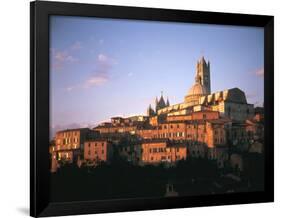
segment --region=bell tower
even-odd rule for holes
[[[198,77],[200,78],[200,82],[205,88],[207,92],[207,94],[210,94],[211,92],[210,74],[210,62],[206,63],[206,62],[203,55],[202,58],[197,62],[196,69],[196,77]]]

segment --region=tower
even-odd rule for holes
[[[199,78],[201,85],[203,85],[204,86],[207,92],[207,94],[210,94],[211,92],[210,72],[210,62],[206,63],[206,62],[203,56],[202,57],[197,63],[196,68],[196,77],[200,76],[200,80]]]

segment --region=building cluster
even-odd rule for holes
[[[62,163],[76,163],[80,166],[85,165],[91,165],[95,166],[101,162],[110,162],[114,154],[128,161],[138,165],[166,163],[164,164],[174,165],[178,160],[184,160],[190,157],[199,158],[206,158],[217,160],[218,166],[222,167],[230,160],[237,161],[236,156],[240,157],[238,152],[263,152],[263,108],[254,108],[254,104],[248,104],[246,97],[244,92],[238,88],[234,88],[213,93],[211,93],[210,68],[210,62],[207,63],[203,56],[197,63],[196,68],[195,83],[189,90],[182,103],[171,105],[168,99],[165,101],[162,92],[159,99],[155,99],[155,109],[150,104],[147,110],[147,115],[143,115],[128,117],[113,117],[110,122],[103,122],[91,130],[90,128],[65,130],[57,132],[50,146],[51,162],[52,164],[51,169],[54,173]]]

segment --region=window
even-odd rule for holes
[[[104,154],[104,150],[102,150],[102,154]]]
[[[171,130],[173,127],[173,125],[170,125]]]
[[[206,114],[203,114],[203,119],[206,119]]]

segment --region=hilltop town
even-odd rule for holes
[[[168,167],[175,167],[178,162],[194,158],[214,160],[218,168],[231,167],[242,172],[247,164],[247,154],[253,153],[258,154],[263,154],[264,120],[263,109],[247,102],[245,93],[237,87],[212,93],[211,88],[210,62],[203,57],[197,61],[194,84],[183,98],[183,102],[174,105],[170,105],[169,99],[164,99],[163,94],[155,100],[155,107],[148,105],[147,114],[129,117],[112,117],[110,122],[101,123],[93,128],[66,129],[57,132],[49,147],[51,164],[50,168],[53,173],[69,164],[74,164],[81,168],[85,166],[94,168],[103,163],[110,163],[115,155],[129,163],[137,166],[156,165],[162,164]]]

